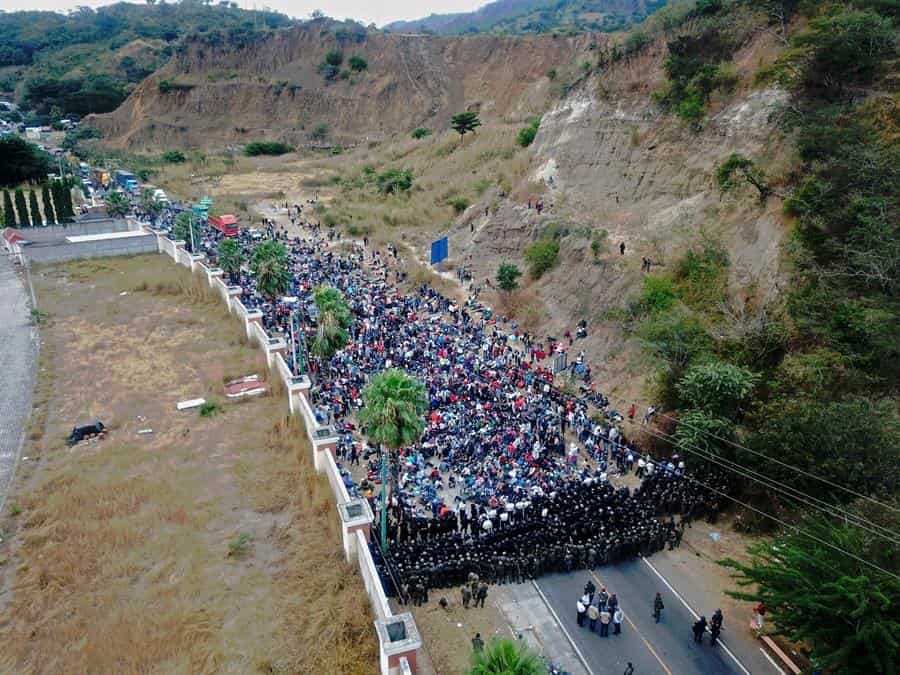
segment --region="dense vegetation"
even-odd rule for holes
[[[52,171],[53,162],[50,156],[35,145],[17,136],[7,136],[0,139],[0,186],[12,186],[24,182],[31,182],[43,180],[48,172]]]
[[[486,33],[501,34],[519,34],[549,32],[569,33],[588,30],[593,31],[617,31],[639,22],[667,3],[666,0],[496,0],[473,12],[440,15],[434,14],[419,20],[396,22],[385,26],[385,30],[397,32],[421,32],[445,35],[461,35]]]
[[[213,5],[196,0],[182,0],[178,2],[141,4],[121,3],[95,9],[80,7],[67,14],[33,11],[0,13],[0,66],[5,74],[0,79],[0,90],[12,91],[15,87],[19,101],[45,121],[67,115],[110,111],[119,105],[131,88],[164,63],[184,37],[195,34],[208,35],[230,31],[249,32],[286,26],[293,22],[288,17],[269,11],[240,10],[234,2],[223,2]]]
[[[274,141],[259,141],[248,143],[244,148],[244,154],[248,156],[255,156],[266,155],[277,156],[289,153],[293,151],[292,147],[282,142]]]
[[[739,514],[737,524],[748,529],[778,531],[776,542],[755,547],[750,565],[733,564],[742,582],[752,584],[741,597],[765,600],[780,631],[812,648],[813,663],[837,672],[893,672],[900,624],[900,584],[890,571],[898,569],[897,547],[883,538],[896,531],[895,511],[900,480],[900,420],[897,395],[900,371],[900,115],[891,84],[896,78],[897,3],[864,0],[821,3],[768,0],[764,2],[701,0],[668,30],[667,86],[658,97],[672,112],[700,127],[710,95],[728,81],[731,55],[754,30],[772,31],[784,46],[776,63],[760,72],[757,79],[786,87],[793,95],[779,119],[785,133],[796,140],[796,157],[776,190],[755,158],[734,154],[724,159],[715,175],[719,186],[731,198],[764,203],[778,195],[793,229],[786,249],[793,275],[781,299],[765,306],[730,305],[726,289],[728,257],[712,240],[703,242],[663,274],[646,276],[643,290],[630,305],[628,316],[645,349],[658,366],[654,394],[664,409],[677,411],[654,433],[663,447],[675,446],[695,462],[709,462],[728,469],[735,481],[734,496],[750,505]],[[875,506],[860,495],[895,505]],[[797,524],[782,528],[773,516]]]

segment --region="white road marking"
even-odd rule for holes
[[[545,605],[552,615],[554,619],[566,637],[586,671],[590,675],[594,675],[587,661],[577,646],[572,637],[564,626],[551,604],[544,594],[535,580],[532,580],[532,583]]]
[[[787,675],[785,672],[761,646],[759,649],[774,668],[782,675]]]
[[[700,617],[699,615],[686,601],[655,567],[645,557],[640,558],[656,575],[675,596],[688,610],[697,621]],[[733,653],[720,638],[718,642],[723,649],[746,675],[752,675],[749,671]]]

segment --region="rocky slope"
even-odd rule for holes
[[[523,117],[543,109],[552,88],[547,71],[586,57],[603,37],[588,34],[561,39],[552,36],[448,38],[361,32],[352,35],[331,29],[324,22],[313,22],[274,33],[259,41],[217,44],[199,40],[187,44],[164,68],[143,82],[116,112],[92,117],[89,122],[103,131],[108,142],[117,146],[211,147],[262,139],[276,139],[299,145],[309,141],[311,131],[322,123],[329,127],[331,139],[346,145],[395,133],[405,133],[418,126],[445,128],[451,114],[467,109],[479,109],[485,118]],[[330,82],[318,70],[329,51],[340,50],[345,62],[351,55],[362,55],[369,65],[361,72],[344,71]],[[159,84],[164,81],[176,85],[164,94]]]

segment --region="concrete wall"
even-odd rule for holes
[[[140,227],[131,226],[125,219],[114,219],[104,218],[73,223],[66,225],[57,225],[33,228],[23,228],[19,230],[26,239],[35,243],[42,242],[64,241],[65,237],[118,232],[123,232],[131,230],[139,231]]]
[[[125,238],[75,243],[62,242],[58,244],[49,243],[22,247],[22,253],[33,264],[39,264],[109,256],[133,255],[158,251],[155,237],[150,235]]]
[[[305,376],[294,376],[283,357],[287,347],[283,340],[271,338],[261,326],[261,313],[257,310],[248,310],[240,300],[240,289],[231,289],[223,282],[221,270],[210,269],[202,262],[203,256],[191,256],[183,250],[184,242],[173,241],[159,233],[145,238],[153,242],[154,249],[169,256],[174,262],[194,270],[201,269],[211,287],[218,292],[229,311],[239,319],[249,340],[264,352],[272,377],[277,377],[284,383],[290,413],[301,415],[312,449],[314,462],[317,472],[325,472],[334,495],[338,513],[342,523],[343,546],[347,560],[356,560],[376,619],[375,628],[380,648],[378,669],[382,675],[401,675],[405,673],[416,674],[416,656],[422,644],[411,613],[393,614],[368,546],[373,515],[366,500],[350,498],[334,458],[337,438],[332,428],[318,424],[309,401],[310,380]],[[406,627],[407,639],[393,642],[389,638],[387,625],[402,622]]]

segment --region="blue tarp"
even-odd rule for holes
[[[447,236],[431,243],[431,252],[430,261],[432,265],[440,262],[448,257],[448,249],[449,249]]]

